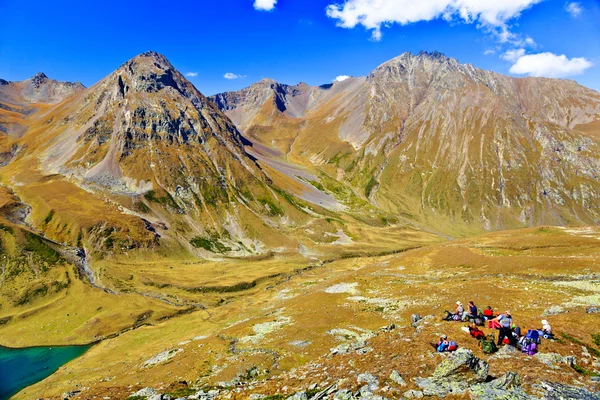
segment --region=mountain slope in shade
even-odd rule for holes
[[[587,224],[599,222],[600,168],[598,141],[600,134],[600,94],[570,81],[539,78],[513,78],[465,65],[438,52],[415,54],[406,53],[379,66],[368,77],[352,78],[330,85],[282,92],[279,87],[291,87],[271,82],[267,89],[261,82],[239,92],[216,95],[212,98],[244,131],[250,139],[278,149],[289,160],[323,172],[346,183],[376,206],[430,226],[454,233],[545,224]],[[302,112],[288,113],[298,102],[303,105]]]

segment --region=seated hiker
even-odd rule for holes
[[[447,310],[445,310],[446,315],[442,318],[442,320],[447,321],[452,321],[454,316],[454,314]]]
[[[461,318],[459,318],[461,321],[465,312],[464,307],[460,301],[458,301],[456,302],[457,306],[455,314],[457,316]]]
[[[467,318],[473,320],[478,317],[477,307],[475,305],[473,301],[469,301],[468,304],[468,310],[464,312],[463,316],[463,320],[464,322]]]
[[[484,318],[487,320],[493,319],[494,318],[494,314],[492,309],[490,306],[486,306],[488,307],[483,311]]]
[[[449,352],[457,350],[457,346],[456,342],[447,339],[447,336],[444,334],[442,334],[439,341],[438,342],[437,347],[437,351],[439,352],[443,352],[447,351]]]
[[[440,352],[445,352],[449,345],[449,343],[445,334],[442,334],[437,344],[437,351]]]
[[[469,332],[472,337],[478,340],[481,339],[485,338],[485,333],[482,331],[481,331],[474,323],[469,326]]]
[[[545,338],[549,338],[553,337],[552,330],[552,329],[547,320],[542,320],[542,327],[543,328],[539,329],[539,334]]]
[[[512,333],[512,317],[510,311],[506,310],[504,314],[499,315],[495,320],[499,322],[500,326],[500,330],[497,344],[499,346],[503,343],[505,338],[508,338],[508,342],[513,345],[515,344]]]

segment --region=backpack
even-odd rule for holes
[[[484,326],[484,318],[480,316],[478,316],[474,318],[474,322],[476,326]]]
[[[470,331],[471,336],[478,340],[480,339],[484,339],[485,337],[485,333],[482,331],[477,329],[477,330],[474,329]]]
[[[461,316],[457,314],[456,314],[452,316],[452,319],[455,321],[461,321]]]
[[[456,350],[458,346],[456,342],[454,341],[449,341],[449,342],[448,346],[447,351],[454,351]]]
[[[522,347],[522,352],[532,356],[536,354],[537,352],[537,344],[535,341],[531,341],[527,343]]]
[[[491,329],[500,329],[500,325],[498,321],[494,319],[493,320],[489,320],[488,324],[488,328]]]
[[[486,354],[491,354],[497,351],[498,349],[496,345],[494,335],[490,335],[480,339],[479,346],[482,351]]]

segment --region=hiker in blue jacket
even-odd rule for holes
[[[478,315],[478,311],[473,301],[469,301],[468,303],[468,307],[467,309],[463,314],[462,320],[465,321],[468,319],[475,319]]]

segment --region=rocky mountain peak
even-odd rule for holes
[[[148,51],[137,56],[124,63],[116,72],[121,92],[124,92],[130,88],[137,92],[148,93],[157,92],[167,87],[171,87],[180,92],[189,92],[183,87],[188,85],[183,77],[176,70],[164,55],[152,51]]]
[[[37,88],[38,88],[43,84],[48,81],[48,77],[42,72],[39,72],[31,78],[31,81],[34,87]]]
[[[8,85],[9,83],[9,82],[5,80],[0,78],[0,85]]]

